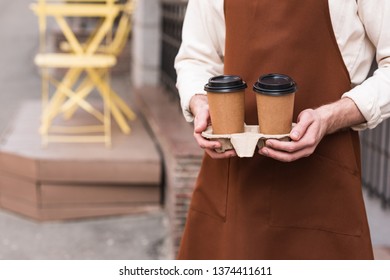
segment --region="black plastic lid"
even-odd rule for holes
[[[247,84],[243,81],[241,77],[234,75],[219,75],[221,76],[216,76],[209,79],[208,84],[206,84],[204,88],[206,92],[223,93],[227,93],[231,92],[240,91],[246,88],[247,88]]]
[[[254,84],[253,89],[256,93],[259,93],[268,95],[277,96],[289,94],[296,92],[297,88],[296,82],[290,77],[286,75],[282,74],[273,73],[265,75],[259,77],[258,81]]]

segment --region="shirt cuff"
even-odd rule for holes
[[[382,120],[381,115],[381,111],[375,99],[371,97],[367,93],[365,93],[358,86],[342,95],[342,98],[349,98],[354,101],[354,102],[366,120],[366,122],[358,125],[352,126],[352,129],[358,131],[362,131],[362,130],[375,128]]]
[[[182,110],[184,117],[187,122],[193,122],[194,120],[194,116],[191,111],[190,108],[190,104],[191,98],[195,95],[206,95],[206,93],[204,92],[198,92],[200,93],[182,95],[181,98],[181,104]]]

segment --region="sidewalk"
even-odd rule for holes
[[[390,260],[390,208],[384,209],[381,207],[379,199],[371,197],[368,195],[366,190],[363,191],[365,203],[370,229],[372,242],[374,247],[374,253],[376,259],[383,259]]]

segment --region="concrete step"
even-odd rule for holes
[[[0,146],[0,203],[1,207],[38,220],[52,220],[123,214],[153,210],[160,207],[161,197],[161,159],[152,139],[139,119],[130,123],[132,130],[131,135],[125,135],[120,132],[118,127],[113,122],[112,135],[112,147],[107,149],[103,143],[50,143],[46,148],[41,145],[41,138],[38,132],[40,111],[40,101],[33,101],[23,103],[18,113],[1,139]],[[83,121],[79,115],[73,118]]]

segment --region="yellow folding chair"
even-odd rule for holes
[[[116,98],[109,85],[108,77],[109,71],[116,63],[115,53],[99,52],[102,47],[106,37],[110,34],[115,19],[123,8],[112,0],[69,0],[65,2],[56,0],[39,0],[31,7],[39,18],[40,42],[41,48],[40,52],[35,58],[35,63],[42,68],[42,102],[43,106],[40,131],[44,143],[53,142],[104,142],[107,146],[111,145],[111,111],[123,131],[127,134],[130,130],[122,115],[118,107],[124,104],[116,105],[120,102],[112,103]],[[66,112],[75,106],[84,109],[99,121],[100,125],[69,127],[57,127],[53,125],[53,121],[59,114],[64,113],[70,116],[74,113]],[[47,17],[53,17],[64,35],[71,51],[64,53],[46,52]],[[85,43],[80,42],[70,27],[67,19],[71,17],[101,17],[101,22]],[[103,98],[104,108],[102,112],[93,107],[85,98],[95,87]],[[66,73],[59,82],[48,72],[48,68],[63,68],[67,69]],[[56,89],[53,94],[49,93],[50,84],[54,85]],[[131,110],[131,117],[135,117]]]
[[[127,0],[125,4],[121,8],[121,13],[113,39],[109,44],[99,46],[97,53],[114,55],[116,58],[121,54],[128,40],[132,27],[132,17],[135,7],[135,0]],[[129,120],[136,120],[136,115],[134,112],[126,103],[115,91],[111,89],[111,99],[110,108],[115,120],[116,120],[123,133],[129,133],[130,129],[125,120],[124,116]],[[78,107],[77,101],[71,99],[63,105],[64,117],[67,119],[71,118]],[[93,82],[87,76],[83,83],[84,90],[80,92],[79,97],[84,98],[89,95]],[[66,41],[60,43],[60,49],[65,52],[70,52],[71,50],[70,44]],[[102,70],[98,72],[102,75]],[[87,45],[88,43],[83,44]]]

